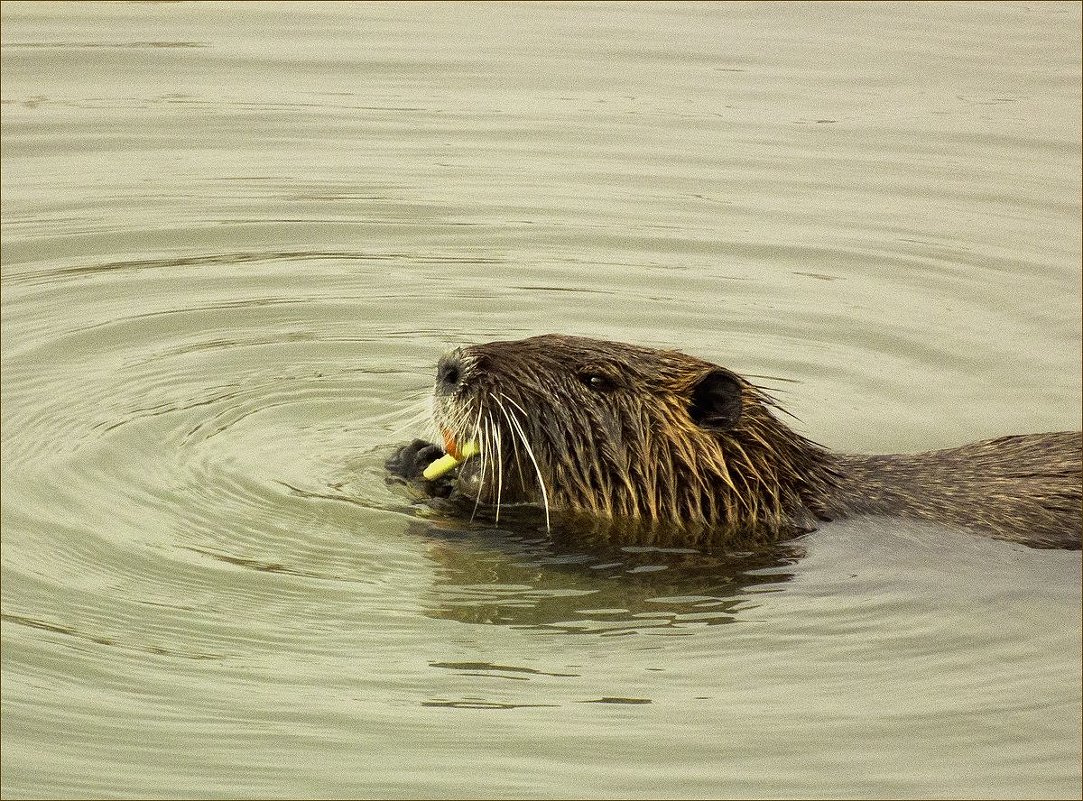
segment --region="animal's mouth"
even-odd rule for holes
[[[487,392],[480,396],[462,397],[462,393],[448,395],[437,392],[434,399],[434,421],[443,441],[445,452],[459,463],[470,459],[469,467],[460,472],[460,488],[479,502],[493,506],[498,521],[502,503],[539,502],[545,508],[547,527],[549,523],[549,493],[547,482],[528,433],[532,427],[526,410],[512,398],[502,393]]]
[[[475,408],[476,404],[456,397],[443,396],[438,393],[433,397],[433,421],[441,437],[445,452],[461,461],[465,442],[475,442],[481,445],[481,416]]]
[[[449,430],[441,427],[441,431],[445,452],[459,461],[463,461],[463,453],[459,443],[454,434]]]

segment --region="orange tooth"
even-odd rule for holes
[[[442,431],[445,449],[446,453],[447,453],[456,459],[461,461],[461,456],[456,442],[452,433],[446,430]]]

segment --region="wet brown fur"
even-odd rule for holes
[[[773,540],[816,528],[817,521],[857,513],[904,515],[953,524],[1038,547],[1079,548],[1083,501],[1083,434],[1072,432],[1006,437],[930,453],[869,456],[835,454],[798,434],[775,415],[780,408],[764,390],[712,363],[678,352],[577,337],[549,335],[464,348],[442,359],[435,397],[435,422],[458,442],[479,439],[483,456],[463,464],[459,485],[480,503],[497,506],[518,502],[547,503],[550,509],[692,529],[708,528],[734,537]]]

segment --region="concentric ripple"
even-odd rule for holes
[[[933,447],[1003,433],[1080,427],[1080,282],[1079,7],[1068,5],[776,5],[234,4],[224,16],[190,4],[2,4],[2,24],[2,577],[3,797],[941,796],[1079,796],[1080,566],[1078,554],[1032,551],[939,529],[872,520],[833,524],[804,539],[748,554],[635,548],[548,536],[536,526],[446,520],[384,483],[389,449],[419,433],[437,358],[454,345],[557,331],[681,348],[744,373],[776,391],[804,433],[830,447],[883,451]]]

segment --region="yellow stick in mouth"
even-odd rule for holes
[[[467,459],[481,452],[475,440],[469,440],[460,451],[461,459],[448,453],[430,463],[423,472],[423,477],[428,480],[433,480],[442,476]]]

